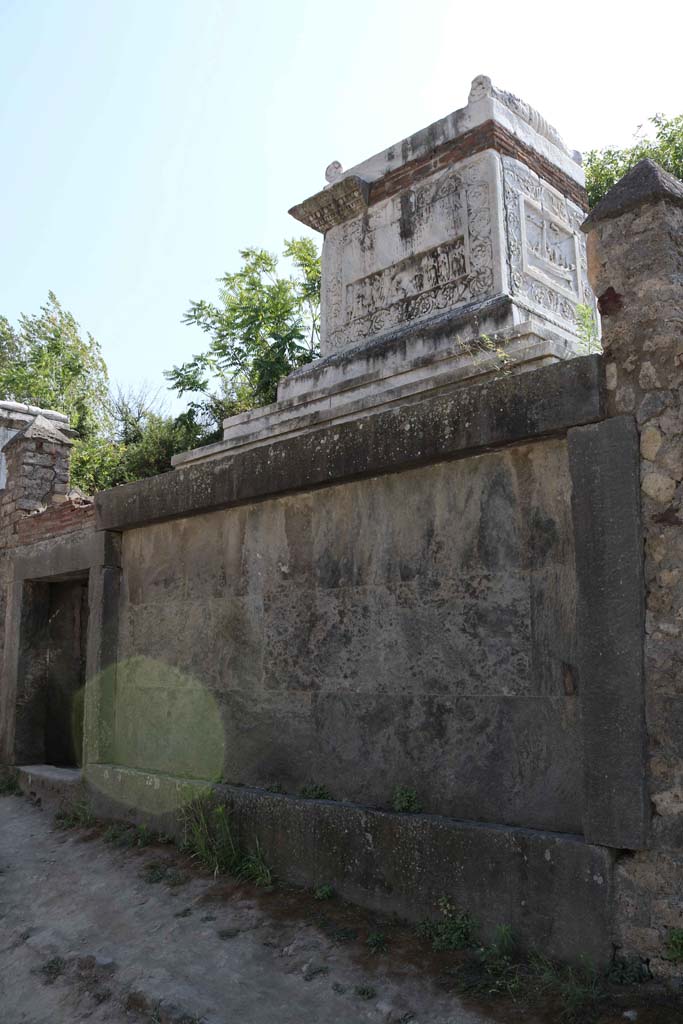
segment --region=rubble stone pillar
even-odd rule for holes
[[[3,451],[6,460],[7,476],[5,489],[0,494],[0,547],[11,547],[17,520],[28,513],[42,510],[49,505],[65,500],[69,490],[69,471],[71,440],[57,425],[39,414],[25,429],[17,433],[5,444]]]
[[[590,279],[602,317],[608,414],[634,416],[638,429],[641,459],[640,480],[645,579],[645,618],[644,659],[648,745],[649,793],[652,813],[647,850],[623,855],[618,862],[616,940],[624,952],[645,957],[658,975],[680,976],[680,967],[666,958],[671,929],[683,927],[683,184],[646,158],[633,168],[594,209],[585,223]]]
[[[5,464],[3,468],[4,487],[0,491],[0,730],[8,711],[2,707],[6,689],[3,670],[6,634],[9,642],[13,629],[18,629],[18,608],[12,608],[12,601],[21,601],[16,587],[11,583],[10,552],[17,542],[18,521],[32,512],[41,511],[48,506],[65,500],[69,490],[69,472],[71,440],[67,421],[58,423],[38,413],[24,428],[14,433],[2,448]]]

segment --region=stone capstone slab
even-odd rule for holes
[[[601,357],[587,356],[559,363],[519,376],[504,377],[471,388],[456,388],[450,393],[424,397],[417,403],[314,431],[99,493],[95,498],[98,529],[123,530],[146,523],[232,506],[284,493],[322,486],[359,476],[385,473],[548,435],[565,433],[572,426],[601,419],[603,408],[603,377]]]
[[[15,581],[28,580],[56,580],[89,571],[93,566],[120,566],[120,539],[116,534],[91,530],[89,521],[84,530],[40,541],[17,548],[13,554],[13,577]]]
[[[367,208],[369,200],[369,183],[359,176],[352,175],[346,177],[289,211],[292,216],[316,230],[324,232],[334,225],[364,213]]]
[[[56,810],[60,807],[84,798],[86,794],[81,769],[59,767],[51,765],[36,764],[38,765],[22,765],[17,767],[17,781],[22,793],[32,801],[45,809]]]

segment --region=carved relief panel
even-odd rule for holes
[[[330,230],[326,235],[323,257],[323,355],[341,349],[375,336],[488,297],[501,288],[499,267],[496,263],[498,225],[495,164],[496,156],[487,152],[427,178],[415,186],[370,207],[365,214]]]
[[[502,157],[504,184],[504,199],[511,294],[525,300],[545,316],[572,331],[576,330],[576,305],[593,301],[587,277],[585,241],[580,229],[585,213],[525,166],[512,158]]]

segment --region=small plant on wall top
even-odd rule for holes
[[[419,813],[422,809],[415,789],[410,787],[397,785],[393,791],[392,802],[392,807],[394,811],[401,813]]]
[[[332,795],[328,789],[322,784],[310,784],[303,786],[300,792],[300,796],[305,799],[329,800],[333,799]]]
[[[674,928],[669,931],[666,942],[667,958],[670,960],[678,963],[683,962],[683,928]]]
[[[578,304],[576,307],[575,317],[577,330],[578,334],[587,354],[598,353],[602,350],[598,325],[593,308],[585,304]]]

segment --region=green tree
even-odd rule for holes
[[[635,134],[633,145],[622,149],[612,146],[588,152],[585,159],[586,185],[590,207],[594,207],[616,182],[643,158],[649,157],[674,176],[683,179],[683,114],[669,119],[661,114],[657,114],[648,120],[655,130],[652,139],[643,134],[642,125]]]
[[[90,440],[88,444],[75,446],[72,455],[72,477],[88,493],[170,471],[172,467],[171,460],[174,455],[205,443],[204,432],[187,413],[174,417],[166,414],[159,402],[159,396],[142,387],[125,392],[120,389],[110,396],[110,418],[108,431]]]
[[[314,241],[301,238],[286,241],[283,254],[292,264],[294,273],[283,277],[278,271],[278,258],[262,249],[250,248],[241,251],[242,268],[220,278],[219,302],[198,301],[192,303],[184,318],[185,323],[197,326],[210,337],[208,349],[166,373],[172,387],[180,395],[190,394],[188,413],[195,427],[214,432],[225,416],[275,401],[278,381],[287,374],[315,358],[319,352],[320,306],[320,259]]]
[[[98,343],[89,333],[84,334],[74,316],[63,308],[51,291],[46,302],[37,315],[22,314],[15,329],[6,317],[0,317],[0,398],[57,410],[66,414],[76,434],[71,455],[71,483],[87,493],[170,470],[172,455],[204,442],[204,432],[189,413],[171,418],[160,408],[157,395],[150,396],[144,388],[127,393],[110,393],[107,368]]]
[[[107,370],[99,345],[90,333],[83,334],[79,325],[71,313],[63,309],[53,292],[49,292],[47,302],[36,315],[21,314],[17,329],[4,317],[0,317],[0,399],[15,401],[61,411],[68,415],[71,425],[82,441],[95,436],[107,425],[109,412]]]
[[[98,343],[90,333],[83,333],[74,316],[63,308],[53,292],[49,292],[47,301],[36,315],[22,314],[15,329],[6,317],[0,317],[0,399],[16,401],[66,413],[75,433],[71,477],[72,483],[86,491],[109,482],[117,456],[107,440],[112,427],[107,368]]]
[[[172,456],[204,443],[204,433],[186,413],[175,417],[166,414],[159,401],[158,393],[152,393],[144,386],[136,390],[125,392],[120,389],[112,399],[114,430],[113,442],[121,452],[119,468],[120,479],[115,482],[127,482],[155,475],[170,470]]]

